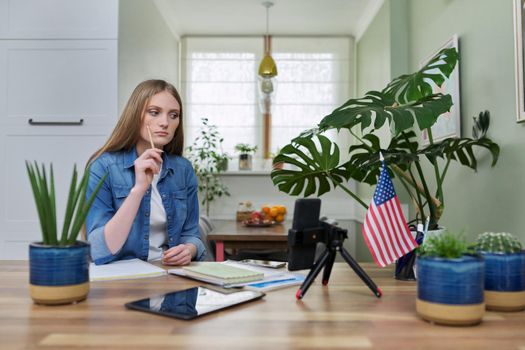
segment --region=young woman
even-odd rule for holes
[[[115,128],[105,145],[89,159],[90,173],[88,189],[86,194],[88,198],[102,177],[108,174],[89,212],[86,222],[87,237],[91,245],[91,254],[95,264],[102,264],[118,260],[136,258],[144,260],[160,260],[167,265],[186,265],[192,260],[204,260],[205,248],[200,238],[198,225],[199,211],[197,193],[197,180],[190,162],[181,156],[183,148],[183,119],[181,98],[174,86],[162,80],[147,80],[138,85],[132,93]]]

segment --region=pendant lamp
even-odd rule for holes
[[[271,39],[269,35],[269,8],[273,6],[273,2],[266,1],[261,4],[266,8],[266,34],[264,38],[265,42],[264,43],[265,53],[264,51],[264,56],[259,66],[258,74],[263,78],[272,78],[278,75],[277,68],[274,60],[271,56]]]

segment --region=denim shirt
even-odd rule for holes
[[[91,245],[91,256],[96,265],[103,264],[118,260],[137,258],[147,261],[149,250],[149,237],[151,186],[144,195],[126,241],[119,251],[113,255],[107,246],[104,234],[104,227],[122,205],[135,183],[134,162],[137,157],[135,147],[129,151],[111,152],[104,153],[91,164],[88,188],[85,197],[89,197],[104,174],[108,175],[99,191],[87,216],[86,223],[87,238]],[[190,162],[181,156],[163,154],[163,163],[157,187],[161,196],[163,205],[166,211],[168,243],[170,248],[179,244],[188,243],[195,245],[197,249],[196,260],[204,260],[206,252],[200,237],[198,224],[199,216],[199,209],[197,193],[197,180]]]

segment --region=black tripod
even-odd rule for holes
[[[339,252],[347,263],[378,298],[382,296],[382,292],[373,281],[343,246],[343,242],[347,237],[347,230],[338,227],[321,221],[321,228],[314,230],[304,230],[303,234],[310,235],[315,239],[326,244],[326,249],[313,265],[305,280],[297,291],[296,296],[297,299],[302,299],[313,282],[324,266],[322,284],[327,286],[330,276],[337,252]],[[300,231],[294,230],[289,230],[297,233]]]

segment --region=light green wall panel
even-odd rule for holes
[[[446,209],[440,223],[455,231],[464,230],[471,241],[477,234],[486,231],[507,231],[516,234],[525,244],[525,218],[521,203],[525,195],[525,182],[521,174],[525,168],[525,124],[516,124],[514,44],[512,0],[387,0],[365,33],[357,43],[357,96],[361,96],[370,89],[381,89],[391,78],[417,70],[421,61],[439,48],[456,33],[459,37],[460,58],[461,122],[462,136],[471,136],[472,118],[485,109],[490,110],[492,119],[489,136],[501,146],[500,160],[494,169],[490,167],[491,156],[482,150],[477,152],[481,159],[477,173],[467,168],[452,163],[444,185]],[[370,255],[363,244],[359,228],[357,233],[358,239],[357,256],[360,261],[370,260]],[[360,195],[370,196],[373,190],[365,184],[358,187]],[[407,197],[401,187],[397,185],[401,200],[406,202]],[[427,167],[425,173],[432,170]]]
[[[512,0],[410,0],[409,5],[409,25],[410,71],[417,69],[418,62],[441,46],[454,34],[458,34],[460,50],[461,126],[463,136],[471,136],[472,118],[484,109],[490,110],[492,119],[489,136],[501,146],[501,157],[495,168],[490,168],[489,155],[484,152],[477,173],[458,165],[451,167],[444,184],[446,209],[441,223],[453,230],[465,230],[471,239],[483,231],[507,231],[517,234],[525,242],[523,206],[521,202],[525,196],[525,182],[522,175],[525,168],[525,125],[516,124]]]

